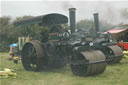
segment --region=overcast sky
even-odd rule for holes
[[[123,23],[128,23],[128,18],[123,16],[122,15],[122,10],[124,10],[128,11],[128,1],[96,1],[46,1],[42,0],[44,1],[1,1],[1,14],[0,16],[11,16],[13,20],[14,19],[19,16],[29,15],[36,16],[43,15],[49,13],[60,13],[64,14],[68,16],[68,8],[73,7],[75,7],[77,9],[76,14],[77,12],[76,17],[77,21],[81,20],[82,19],[93,19],[93,13],[98,12],[100,20],[104,20],[110,23],[116,24]],[[127,13],[126,15],[128,15]]]

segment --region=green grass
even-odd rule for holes
[[[71,71],[69,66],[66,67],[61,69],[48,70],[44,72],[31,72],[25,71],[20,61],[18,65],[15,65],[12,61],[8,61],[7,58],[8,58],[8,54],[6,53],[0,53],[0,70],[2,70],[4,68],[10,68],[15,70],[17,74],[17,76],[16,78],[12,78],[2,79],[0,81],[0,85],[128,85],[128,58],[123,59],[120,64],[110,65],[108,65],[104,73],[98,75],[87,77],[81,77],[72,75]]]

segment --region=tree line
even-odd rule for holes
[[[16,43],[18,41],[18,37],[29,36],[35,36],[39,34],[41,28],[42,30],[42,27],[37,26],[39,25],[27,26],[27,28],[25,27],[15,27],[13,23],[12,21],[11,23],[11,18],[6,16],[3,17],[0,17],[0,52],[8,51],[9,49],[9,45],[13,43]],[[24,16],[22,17],[17,17],[16,20],[24,19],[25,18],[29,18],[33,16]]]

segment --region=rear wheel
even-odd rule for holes
[[[21,57],[22,55],[21,59],[22,57],[22,63],[25,69],[29,71],[37,71],[41,70],[42,67],[43,69],[44,64],[43,60],[44,62],[43,58],[44,60],[44,49],[41,44],[40,41],[34,40],[33,41],[27,42],[24,46],[22,50]]]

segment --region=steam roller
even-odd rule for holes
[[[120,62],[123,56],[123,52],[121,48],[118,46],[117,46],[115,41],[113,41],[112,36],[112,34],[108,32],[109,33],[104,34],[106,33],[102,33],[98,31],[100,30],[99,27],[99,22],[98,13],[94,13],[93,15],[94,15],[95,28],[96,28],[95,36],[96,36],[94,41],[95,47],[95,48],[100,50],[105,54],[107,61],[108,65],[109,64],[121,63]]]
[[[14,23],[15,26],[26,26],[35,24],[39,26],[47,26],[48,28],[49,29],[45,32],[41,30],[40,35],[40,39],[38,40],[33,40],[29,42],[25,43],[25,44],[22,49],[21,56],[22,63],[25,70],[30,71],[38,71],[46,69],[52,69],[61,68],[69,64],[74,75],[83,76],[89,76],[98,74],[103,73],[106,67],[106,58],[102,50],[97,49],[93,48],[96,46],[90,44],[94,41],[85,35],[85,33],[77,32],[76,33],[75,26],[75,8],[71,8],[69,9],[70,25],[70,32],[64,27],[63,26],[68,23],[68,17],[62,14],[54,13],[49,14],[40,16],[34,17],[27,19],[16,21]],[[103,46],[98,46],[98,48],[102,47]]]

